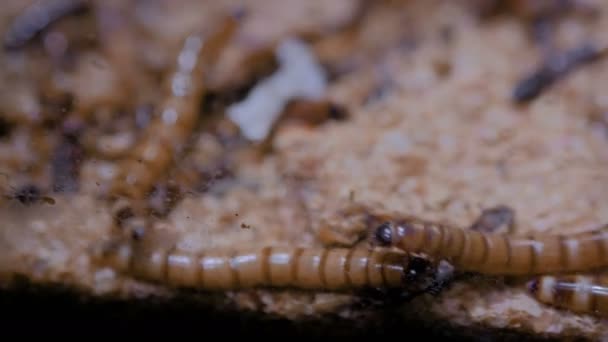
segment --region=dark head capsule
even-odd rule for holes
[[[435,276],[434,268],[431,262],[424,258],[416,256],[412,256],[409,262],[409,264],[403,275],[404,282],[409,283],[414,283],[419,284],[420,289],[427,289],[431,286]]]
[[[385,222],[376,228],[375,235],[375,240],[380,244],[386,246],[390,245],[392,242],[392,228],[390,224],[391,223]]]

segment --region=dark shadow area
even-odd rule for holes
[[[292,321],[284,319],[270,318],[257,314],[213,310],[186,299],[162,303],[144,300],[132,302],[79,297],[70,291],[27,288],[23,290],[0,292],[1,320],[4,334],[11,336],[78,336],[87,337],[100,336],[129,338],[134,337],[171,337],[184,336],[234,338],[248,338],[293,337],[304,338],[327,337],[341,337],[366,339],[385,336],[389,338],[411,336],[457,341],[552,341],[513,332],[479,328],[465,330],[436,322],[410,321],[406,323],[388,312],[372,322],[355,323],[351,320],[325,317],[321,320]]]

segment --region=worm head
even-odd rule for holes
[[[427,288],[434,282],[437,275],[437,270],[433,263],[427,259],[421,257],[415,256],[410,256],[408,265],[404,273],[404,278],[403,280],[405,284],[412,285],[417,288]]]
[[[420,236],[419,232],[428,224],[415,218],[406,218],[395,221],[385,221],[377,226],[374,231],[373,234],[374,243],[383,247],[395,247],[399,245],[399,248],[409,251],[413,251],[419,243]]]
[[[384,222],[377,227],[374,232],[374,240],[378,245],[383,246],[390,246],[393,241],[393,226],[388,222]]]

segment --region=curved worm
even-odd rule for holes
[[[548,276],[543,276],[533,280],[528,285],[528,289],[537,301],[559,308],[569,310],[573,312],[590,314],[601,316],[608,317],[608,276],[604,275],[598,276],[576,275],[566,275],[558,277]]]
[[[204,77],[205,68],[215,59],[236,29],[237,18],[230,16],[219,31],[207,39],[199,35],[194,34],[187,37],[184,41],[181,50],[177,55],[174,70],[168,79],[166,86],[168,95],[160,106],[159,110],[146,130],[142,139],[135,148],[131,156],[121,166],[111,192],[115,195],[123,195],[133,199],[142,199],[150,190],[156,181],[173,161],[174,156],[180,153],[197,124],[199,103],[205,90]]]
[[[118,248],[106,259],[106,263],[115,268],[142,280],[165,284],[175,287],[222,291],[261,287],[343,291],[370,288],[399,288],[406,287],[419,290],[425,289],[430,275],[434,274],[430,263],[424,259],[399,252],[382,249],[356,248],[307,248],[272,246],[254,249],[208,251],[197,254],[178,251],[175,246],[166,248],[153,248],[137,247],[137,241],[133,246],[123,245]]]
[[[526,237],[520,237],[507,234],[487,233],[422,220],[412,217],[380,224],[375,232],[376,243],[385,246],[391,246],[412,253],[423,253],[431,257],[446,260],[459,270],[497,275],[526,275],[585,272],[608,266],[608,231],[603,229],[568,235],[541,235]]]

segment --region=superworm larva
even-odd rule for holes
[[[236,29],[237,21],[236,17],[228,17],[222,28],[209,38],[194,34],[189,36],[185,39],[181,50],[177,55],[175,69],[169,76],[166,86],[168,95],[160,105],[157,114],[146,129],[141,140],[135,147],[132,155],[121,166],[112,190],[112,195],[123,195],[133,199],[142,199],[183,148],[197,124],[200,100],[205,90],[204,75],[205,70],[215,59]]]
[[[116,248],[106,260],[106,264],[141,280],[154,282],[180,288],[190,288],[211,291],[237,290],[258,287],[343,291],[371,288],[391,288],[424,289],[434,272],[431,263],[425,259],[400,252],[385,249],[355,248],[305,248],[278,246],[271,246],[255,249],[250,249],[207,251],[195,254],[178,251],[175,247],[163,248],[141,248],[136,245],[146,243],[137,241],[130,245],[122,245]]]
[[[486,233],[422,220],[411,217],[380,224],[375,232],[375,240],[381,245],[394,247],[410,253],[423,253],[431,257],[446,260],[459,270],[498,275],[528,275],[585,272],[608,266],[608,231],[601,229],[588,232],[568,235],[547,234],[530,237],[521,237],[508,234]]]
[[[578,274],[555,276],[545,276],[539,277],[533,280],[527,285],[530,292],[539,302],[578,313],[586,313],[601,316],[608,317],[608,276],[604,275],[594,276]]]

